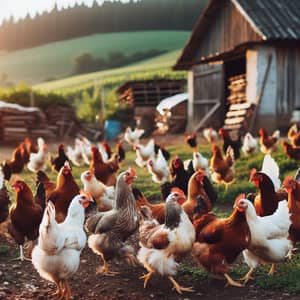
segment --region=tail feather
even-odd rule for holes
[[[274,131],[274,133],[272,135],[273,138],[277,138],[277,141],[280,137],[280,130],[278,130]]]
[[[279,169],[278,165],[274,159],[268,154],[266,154],[263,161],[262,169],[261,171],[267,175],[269,176],[273,183],[275,188],[275,190],[278,190],[280,188],[281,184],[281,182],[279,178]]]

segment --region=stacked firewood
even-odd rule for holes
[[[241,75],[231,77],[228,79],[229,83],[228,88],[230,93],[228,97],[227,98],[228,104],[237,104],[241,103],[246,102],[246,78],[245,74],[241,74]]]

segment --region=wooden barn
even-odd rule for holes
[[[211,0],[197,21],[190,37],[174,67],[175,70],[188,70],[188,90],[189,94],[188,111],[188,130],[198,130],[207,126],[212,126],[216,128],[223,126],[232,130],[252,130],[255,134],[260,126],[270,131],[279,128],[287,128],[290,124],[290,120],[293,110],[300,107],[300,76],[296,76],[300,69],[300,0]]]

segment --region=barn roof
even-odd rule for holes
[[[251,26],[256,33],[262,38],[262,41],[289,40],[300,40],[300,0],[229,0],[243,16]],[[216,0],[211,0],[203,12],[198,19],[194,27],[190,37],[174,67],[174,69],[185,69],[187,61],[191,58],[197,49],[202,36],[206,34],[207,28],[213,21],[214,17],[224,1]]]

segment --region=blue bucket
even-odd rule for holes
[[[104,126],[105,132],[105,136],[106,140],[111,140],[116,139],[121,132],[121,122],[113,120],[106,120]]]

